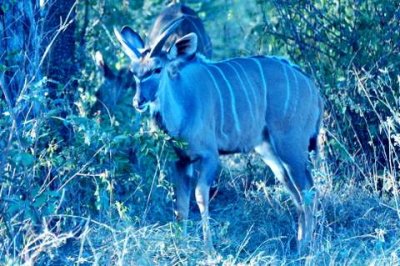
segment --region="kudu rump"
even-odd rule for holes
[[[317,141],[322,113],[322,101],[317,89],[308,77],[296,67],[284,60],[273,57],[260,56],[231,59],[215,63],[206,60],[196,53],[198,39],[195,33],[190,33],[176,40],[168,50],[163,49],[166,40],[182,22],[181,18],[171,23],[149,49],[143,48],[143,42],[139,35],[132,30],[125,27],[121,32],[115,32],[126,54],[132,59],[132,70],[137,82],[137,89],[134,99],[134,107],[140,112],[149,109],[159,126],[171,136],[186,141],[188,145],[186,150],[177,152],[179,159],[176,163],[175,187],[176,191],[176,210],[178,218],[185,220],[188,218],[191,183],[194,163],[199,174],[195,188],[195,197],[201,213],[204,238],[207,245],[212,248],[211,232],[209,226],[209,191],[216,174],[219,163],[219,154],[256,151],[291,193],[299,213],[298,230],[299,244],[309,243],[313,230],[313,204],[315,200],[312,177],[309,168],[309,152],[317,149]]]

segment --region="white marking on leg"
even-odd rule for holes
[[[259,154],[260,154],[264,163],[268,165],[269,166],[276,177],[282,184],[285,184],[284,176],[285,174],[284,170],[278,158],[276,157],[271,144],[267,143],[268,142],[263,142],[263,143],[255,147],[255,151]]]
[[[212,239],[211,232],[209,224],[209,207],[208,209],[209,203],[209,186],[203,183],[198,183],[196,187],[195,192],[196,201],[198,205],[201,215],[202,224],[203,236],[205,243],[209,249],[213,249]]]
[[[282,184],[286,184],[285,178],[286,174],[290,183],[287,185],[292,185],[295,189],[297,194],[299,195],[299,199],[302,200],[302,196],[297,187],[286,164],[282,161],[276,153],[273,143],[263,142],[263,143],[255,147],[255,151],[261,155],[264,162],[270,167],[274,174]],[[301,207],[299,202],[297,202],[295,197],[294,202],[297,208]],[[293,192],[289,188],[288,186],[289,192]]]
[[[296,185],[295,181],[293,180],[292,173],[290,170],[289,165],[285,163],[282,163],[285,169],[290,181],[295,189],[299,197],[300,202],[296,204],[298,209],[302,207],[297,204],[301,204],[303,201],[303,196],[301,192],[297,186]]]
[[[193,164],[190,164],[186,169],[186,175],[187,175],[192,178],[193,176],[194,171],[193,170]]]

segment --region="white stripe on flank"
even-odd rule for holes
[[[209,65],[214,68],[218,71],[225,82],[227,84],[231,98],[231,104],[232,112],[234,120],[235,126],[237,132],[240,133],[240,125],[237,113],[236,106],[236,102],[235,95],[234,95],[232,87],[230,83],[227,79],[223,72],[220,68],[215,65]]]
[[[284,71],[284,75],[286,80],[286,91],[287,93],[285,102],[284,106],[284,110],[283,115],[287,115],[286,114],[288,108],[290,96],[290,86],[287,71],[286,67],[287,68],[286,64],[284,64],[280,59],[279,61],[282,66]]]
[[[309,95],[309,99],[311,103],[311,99],[313,96],[312,89],[310,83],[310,78],[309,78],[305,75],[303,74],[304,79],[306,82],[308,87]]]
[[[218,93],[219,100],[220,104],[220,111],[221,123],[220,127],[221,135],[227,138],[227,136],[225,132],[223,131],[224,125],[224,106],[222,97],[220,89],[216,80],[214,76],[205,65],[201,64],[199,64],[203,67],[210,77]]]
[[[296,73],[293,69],[293,67],[290,67],[291,72],[294,77],[295,83],[295,87],[293,88],[295,91],[295,95],[293,97],[295,102],[293,104],[293,108],[291,116],[293,116],[296,111],[299,98],[299,87],[297,75],[297,70]]]
[[[251,91],[253,100],[254,102],[254,106],[255,110],[259,110],[259,108],[257,108],[257,98],[255,94],[254,88],[250,82],[248,78],[247,74],[245,70],[239,62],[233,60],[229,62],[236,64],[239,67],[243,74],[248,85],[248,87]],[[256,116],[259,117],[259,116],[260,115]]]
[[[308,76],[303,75],[304,79],[306,82],[308,87],[309,93],[309,94],[310,99],[312,95],[312,91],[310,83],[310,78],[306,77]]]
[[[263,92],[264,108],[263,110],[267,111],[267,87],[265,78],[264,74],[263,69],[258,59],[252,58],[248,58],[253,61],[257,64],[260,72],[263,85]]]
[[[239,80],[240,84],[240,86],[244,94],[248,104],[248,109],[250,112],[250,116],[251,114],[252,121],[255,121],[255,119],[252,106],[250,101],[249,96],[242,79],[241,78],[236,68],[229,62],[225,62],[235,73]]]

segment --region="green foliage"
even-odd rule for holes
[[[202,249],[197,224],[191,225],[187,244],[179,242],[180,228],[175,224],[166,223],[172,220],[173,193],[170,182],[168,165],[176,158],[172,146],[186,146],[181,141],[172,139],[164,133],[154,129],[146,116],[135,113],[131,105],[133,89],[125,90],[115,109],[94,108],[98,102],[96,94],[106,82],[92,59],[99,49],[114,71],[127,67],[128,62],[113,37],[112,28],[128,24],[143,34],[148,32],[154,18],[164,7],[163,1],[89,1],[77,2],[77,35],[83,34],[84,44],[78,48],[84,59],[79,64],[78,86],[71,103],[63,94],[64,84],[57,84],[56,97],[51,99],[48,95],[55,82],[39,75],[27,75],[25,83],[17,90],[21,92],[15,103],[8,101],[4,83],[0,83],[0,254],[0,264],[13,265],[25,263],[51,264],[92,263],[115,264],[132,261],[142,264],[194,264],[199,261],[205,264],[281,264],[298,262],[292,251],[294,227],[286,194],[278,187],[265,187],[264,171],[242,158],[226,159],[216,199],[212,203],[211,210],[219,255],[211,263]],[[315,172],[316,182],[322,197],[321,210],[317,215],[320,222],[315,240],[314,257],[308,259],[314,264],[356,263],[398,263],[399,206],[400,124],[400,64],[399,2],[390,0],[346,1],[321,0],[315,1],[218,1],[185,1],[201,16],[212,39],[215,60],[236,56],[260,54],[285,56],[305,69],[318,83],[325,99],[325,117],[322,141],[323,159]],[[4,82],[3,74],[11,69],[0,56],[0,82]],[[9,50],[4,58],[14,59],[21,53]],[[305,195],[311,203],[314,196],[312,191]],[[9,4],[2,4],[1,11],[7,12]]]

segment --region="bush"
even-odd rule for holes
[[[77,73],[65,84],[47,76],[44,65],[49,36],[55,32],[45,32],[46,9],[27,1],[7,1],[0,5],[0,18],[12,19],[13,23],[0,22],[2,36],[0,40],[0,150],[0,262],[10,265],[19,264],[85,263],[112,264],[130,261],[147,264],[184,263],[258,264],[299,262],[292,250],[295,225],[290,214],[292,207],[286,200],[288,196],[279,186],[267,187],[260,162],[239,157],[230,157],[224,160],[222,175],[218,180],[211,208],[219,255],[210,262],[202,250],[197,223],[190,225],[191,233],[186,243],[180,239],[179,228],[172,221],[173,194],[167,165],[175,159],[171,146],[172,140],[165,133],[152,129],[147,117],[135,113],[131,105],[134,88],[124,90],[114,109],[99,104],[99,94],[107,95],[116,85],[105,80],[94,62],[95,52],[100,50],[112,70],[126,81],[127,60],[112,36],[112,27],[128,24],[143,33],[147,32],[153,19],[164,7],[161,1],[116,1],[79,1],[76,6]],[[239,55],[276,54],[288,57],[307,71],[319,85],[325,100],[325,113],[321,141],[322,157],[314,173],[321,196],[321,208],[312,257],[302,258],[311,263],[394,263],[398,261],[399,206],[400,124],[400,36],[399,32],[400,10],[398,4],[390,0],[346,1],[219,1],[186,1],[204,20],[214,46],[214,58],[221,59]]]

